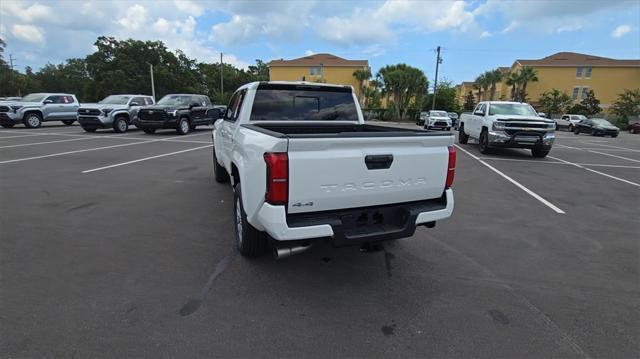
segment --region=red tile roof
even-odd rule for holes
[[[515,62],[525,66],[535,66],[558,67],[571,66],[569,67],[581,66],[604,67],[640,67],[640,59],[621,60],[602,57],[585,54],[570,52],[560,52],[541,59],[535,60],[519,59]]]
[[[326,66],[342,66],[369,67],[368,60],[349,60],[327,53],[320,53],[290,60],[278,59],[280,60],[274,60],[268,63],[268,67],[283,66],[317,66],[321,65]]]

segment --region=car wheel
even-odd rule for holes
[[[485,154],[486,154],[490,151],[488,137],[488,132],[485,128],[481,133],[480,135],[479,142],[479,147],[480,153]]]
[[[183,117],[184,118],[180,118],[178,122],[176,132],[177,130],[178,135],[185,135],[189,133],[190,129],[190,125],[188,119]]]
[[[121,116],[116,118],[113,124],[113,128],[116,133],[123,133],[127,131],[128,127],[127,119],[125,117]]]
[[[464,131],[464,125],[460,125],[459,130],[458,142],[461,144],[467,144],[468,142],[469,137]]]
[[[154,134],[156,131],[156,129],[154,128],[143,128],[143,131],[147,134]]]
[[[590,134],[592,136],[597,136],[597,131],[593,129],[591,129]]]
[[[451,127],[447,127],[446,130],[446,131],[450,131],[451,129]]]
[[[215,147],[213,150],[213,165],[214,175],[216,182],[221,183],[225,183],[229,182],[229,175],[225,168],[220,165],[217,160],[217,158],[215,154]]]
[[[242,202],[241,184],[239,183],[235,186],[234,197],[234,211],[235,231],[237,247],[241,254],[246,257],[257,257],[266,252],[268,244],[267,236],[265,233],[258,230],[247,221],[246,214],[243,207]]]
[[[612,138],[616,138],[618,135],[619,134],[615,134],[611,135]]]
[[[84,128],[83,126],[83,130],[90,133],[96,132],[96,128]]]
[[[62,121],[63,123],[64,124],[68,126],[72,125],[75,121],[76,120],[64,120]]]
[[[575,135],[579,135],[580,131],[577,127],[575,128],[574,128],[573,132]]]
[[[11,128],[15,126],[15,124],[6,123],[4,124],[0,124],[0,126],[2,126],[4,128]]]
[[[37,128],[41,126],[42,122],[42,117],[37,113],[29,113],[24,120],[24,123],[26,127],[31,128]]]
[[[546,150],[539,148],[534,148],[530,151],[532,151],[532,156],[538,158],[543,158],[547,156],[550,151],[551,150]]]
[[[195,130],[197,126],[195,125],[191,125],[190,128],[191,131]]]
[[[575,131],[574,130],[574,127],[571,123],[568,127],[568,131],[571,132]]]

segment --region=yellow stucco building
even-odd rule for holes
[[[606,110],[617,99],[618,95],[626,89],[640,89],[640,59],[623,60],[607,58],[584,54],[569,52],[560,52],[541,59],[517,59],[505,74],[518,71],[524,66],[532,67],[537,72],[538,82],[528,82],[526,92],[531,104],[535,106],[541,94],[552,89],[556,89],[566,93],[578,102],[587,94],[589,90],[593,90],[596,97],[600,100],[602,108]],[[494,100],[511,100],[511,88],[503,80],[499,85]],[[477,91],[473,87],[473,82],[463,82],[458,88],[458,99],[462,105],[465,96],[469,89],[476,95]],[[488,93],[483,99],[488,100]]]
[[[334,84],[347,85],[353,86],[359,99],[360,97],[360,83],[352,74],[357,70],[370,70],[368,60],[349,60],[327,53],[320,53],[299,58],[288,60],[281,59],[272,61],[268,63],[269,71],[269,77],[271,81],[299,81],[322,82]]]

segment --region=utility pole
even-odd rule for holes
[[[150,63],[148,63],[150,67],[150,71],[151,83],[152,96],[154,100],[154,102],[156,101],[155,90],[154,82],[154,78],[153,65]]]
[[[12,54],[9,54],[10,65],[11,71],[12,69],[11,76],[11,82],[15,83],[14,78],[13,69],[14,71],[14,59]],[[22,97],[21,96],[21,92],[19,87],[17,86],[18,96]]]
[[[15,69],[14,68],[13,59],[14,61],[13,55],[11,54],[9,54],[10,64],[11,70]]]
[[[221,104],[224,103],[223,94],[224,96],[223,77],[223,69],[224,71],[223,62],[223,54],[221,51],[220,56],[220,102]]]
[[[441,47],[439,45],[436,50],[437,52],[436,68],[435,75],[434,86],[433,97],[432,106],[432,110],[435,110],[435,105],[437,89],[438,73],[439,65],[442,61],[440,54]]]

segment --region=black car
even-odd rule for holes
[[[140,109],[138,113],[138,127],[142,128],[144,132],[149,134],[153,133],[158,129],[175,129],[179,135],[186,135],[190,130],[194,130],[198,125],[211,125],[218,119],[222,117],[223,112],[219,106],[213,106],[208,96],[195,94],[168,94],[161,99],[153,106],[147,106]]]
[[[577,123],[574,128],[574,134],[586,133],[590,134],[594,136],[604,136],[609,135],[612,137],[617,137],[619,133],[619,129],[608,121],[604,119],[584,119]]]

